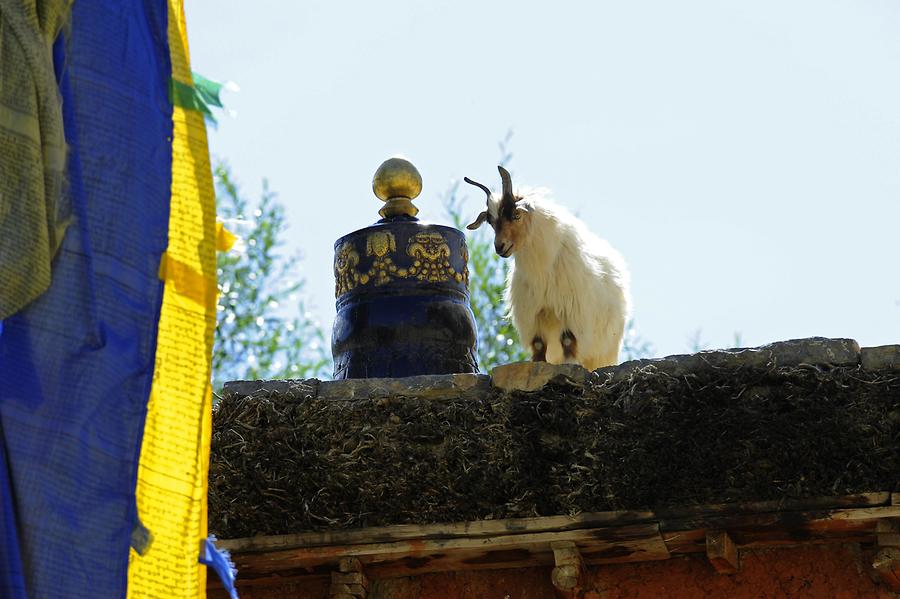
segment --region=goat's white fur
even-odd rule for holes
[[[535,337],[540,337],[547,346],[547,362],[560,364],[565,361],[561,340],[562,331],[570,330],[576,338],[577,352],[572,362],[579,363],[589,370],[618,363],[618,357],[630,309],[629,274],[623,258],[609,243],[590,232],[582,222],[565,208],[553,202],[546,189],[519,189],[515,195],[522,198],[516,205],[530,212],[528,230],[519,242],[513,255],[514,263],[510,271],[505,297],[511,319],[524,346],[528,347]],[[495,219],[498,214],[498,198],[492,197],[488,207]]]

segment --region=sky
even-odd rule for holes
[[[416,164],[424,179],[420,219],[448,225],[439,200],[452,182],[466,176],[497,186],[498,142],[510,131],[511,170],[516,184],[544,186],[624,255],[631,271],[635,326],[659,356],[687,352],[694,347],[756,346],[773,341],[811,336],[850,337],[866,346],[900,342],[900,4],[894,0],[760,0],[752,3],[716,0],[555,2],[407,1],[384,2],[195,0],[186,6],[192,68],[209,79],[237,82],[241,91],[223,96],[234,117],[222,115],[209,137],[212,155],[229,163],[247,195],[257,198],[265,177],[288,210],[287,251],[301,253],[307,298],[326,331],[334,318],[333,243],[341,235],[376,222],[381,202],[371,193],[371,176],[382,161],[400,153]],[[483,209],[483,193],[471,190],[466,207],[473,217]]]

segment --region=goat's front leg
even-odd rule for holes
[[[515,304],[511,308],[510,313],[513,322],[523,346],[528,347],[530,341],[530,347],[532,355],[532,361],[538,362],[547,360],[546,356],[547,352],[547,332],[542,320],[545,310],[540,310],[535,313],[529,311],[517,310]]]
[[[546,361],[546,352],[547,348],[546,343],[540,335],[536,335],[531,342],[532,356],[532,361],[539,362]]]
[[[578,361],[576,356],[577,352],[577,340],[574,334],[570,330],[566,329],[562,333],[560,338],[565,361],[567,362],[577,363]]]

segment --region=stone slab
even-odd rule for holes
[[[861,348],[861,364],[864,369],[875,370],[900,369],[900,345],[886,345],[882,346]]]
[[[557,365],[544,362],[533,362],[529,361],[502,365],[494,368],[491,373],[491,382],[494,387],[506,391],[523,391],[530,392],[539,390],[551,382],[562,383],[575,386],[584,386],[589,379],[591,373],[578,364],[561,364]]]

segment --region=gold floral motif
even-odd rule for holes
[[[383,257],[390,251],[396,251],[396,239],[392,232],[376,232],[368,236],[367,241],[367,255],[371,256],[374,255],[379,258]]]
[[[348,242],[341,245],[335,255],[334,270],[336,284],[335,293],[337,297],[355,288],[361,281],[361,276],[355,269],[361,259],[351,243]],[[366,280],[361,282],[365,284]]]
[[[368,236],[366,255],[375,257],[371,268],[360,277],[365,279],[364,284],[373,279],[376,286],[388,283],[395,277],[405,277],[407,273],[405,269],[398,268],[389,254],[396,251],[396,238],[392,232],[376,232]]]
[[[424,232],[417,234],[410,239],[407,249],[407,254],[414,259],[414,263],[408,270],[408,274],[421,281],[440,282],[446,281],[452,278],[457,280],[458,274],[449,262],[451,252],[448,244],[441,234],[436,232]]]

